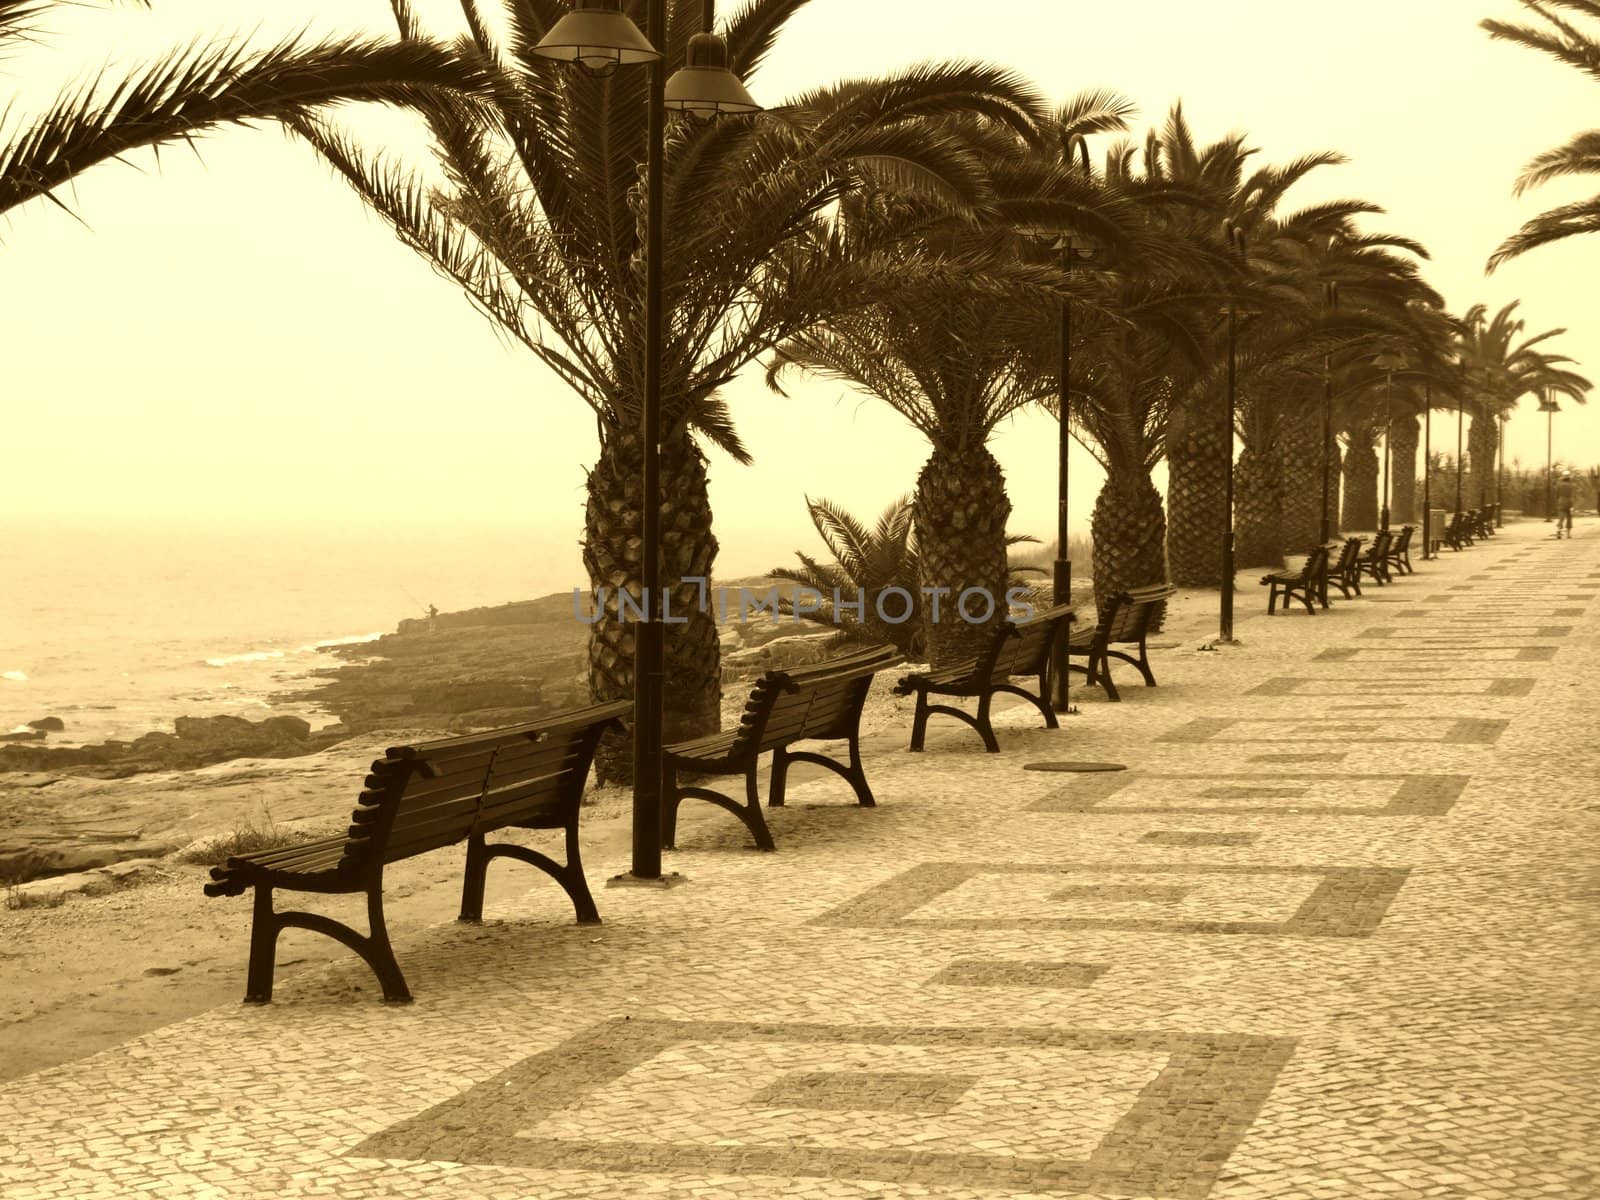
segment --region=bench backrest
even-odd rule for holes
[[[1393,536],[1389,531],[1379,531],[1375,537],[1371,546],[1364,560],[1371,563],[1381,563],[1387,555]]]
[[[389,749],[384,758],[375,760],[352,818],[342,869],[391,862],[511,825],[561,817],[578,806],[601,734],[632,712],[629,702],[613,702],[564,713],[541,722]]]
[[[1410,543],[1414,530],[1414,525],[1404,525],[1401,530],[1399,535],[1394,541],[1389,550],[1390,555],[1407,553]]]
[[[756,681],[746,704],[731,757],[763,752],[798,740],[846,737],[852,733],[875,674],[904,660],[892,646],[875,646],[804,668],[768,671]]]
[[[1025,622],[1002,622],[995,630],[995,640],[988,648],[992,653],[987,678],[991,680],[1006,678],[1013,675],[1038,675],[1045,671],[1056,636],[1064,636],[1064,627],[1074,618],[1071,604],[1062,604],[1038,611]],[[980,655],[980,666],[987,655]]]
[[[1330,551],[1328,546],[1318,544],[1308,552],[1297,581],[1299,585],[1307,585],[1320,579],[1327,570],[1329,565]]]
[[[1127,590],[1113,596],[1100,620],[1100,626],[1106,643],[1139,643],[1145,639],[1150,625],[1169,598],[1176,594],[1176,589],[1165,582]]]
[[[1363,541],[1362,537],[1350,537],[1344,543],[1338,560],[1331,570],[1334,574],[1343,576],[1352,572],[1357,566]]]

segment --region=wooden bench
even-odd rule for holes
[[[904,660],[893,647],[875,647],[801,669],[768,671],[754,684],[738,728],[666,747],[662,823],[663,846],[674,849],[678,805],[685,798],[703,799],[730,811],[746,825],[760,850],[776,849],[761,809],[756,770],[762,753],[773,752],[769,806],[783,806],[789,764],[806,761],[832,770],[850,782],[861,807],[875,806],[860,759],[859,720],[874,674]],[[747,800],[742,804],[722,792],[703,787],[679,785],[679,773],[699,775],[745,775]],[[798,741],[843,739],[848,741],[848,765],[818,753],[796,751],[789,748]]]
[[[574,904],[579,924],[600,921],[583,873],[578,840],[579,805],[594,753],[602,734],[632,710],[627,702],[616,702],[569,712],[543,722],[389,749],[385,757],[374,761],[346,832],[299,844],[229,857],[203,889],[208,896],[237,896],[254,887],[254,907],[245,1002],[266,1003],[271,999],[277,937],[285,928],[303,928],[328,935],[358,953],[375,972],[388,1002],[409,1002],[411,997],[387,936],[382,903],[383,869],[389,864],[463,841],[467,846],[460,920],[480,920],[487,865],[497,857],[515,858],[544,870],[559,882]],[[370,931],[367,935],[321,914],[273,910],[272,893],[275,888],[321,894],[366,893]],[[485,834],[510,827],[565,831],[565,865],[522,845],[485,843]]]
[[[1361,574],[1370,576],[1380,587],[1392,581],[1388,568],[1388,553],[1393,541],[1392,533],[1386,530],[1380,530],[1375,536],[1370,548],[1358,559],[1358,569]]]
[[[1282,596],[1286,609],[1289,601],[1298,598],[1310,614],[1314,615],[1316,610],[1315,601],[1322,595],[1330,553],[1328,546],[1318,545],[1309,552],[1303,565],[1298,571],[1285,571],[1268,574],[1261,578],[1260,585],[1270,586],[1268,615],[1275,613],[1278,599]]]
[[[1070,605],[1060,605],[1037,612],[1032,619],[1021,623],[1006,621],[996,625],[988,643],[976,657],[940,670],[906,676],[896,685],[895,694],[917,696],[910,751],[923,751],[928,718],[935,714],[952,716],[977,730],[988,753],[1000,752],[990,719],[993,696],[1002,692],[1026,699],[1042,713],[1047,728],[1058,728],[1057,718],[1049,703],[1052,656],[1056,637],[1064,636],[1075,615]],[[950,705],[930,703],[930,696],[978,699],[976,715]],[[1010,683],[1012,676],[1035,676],[1039,682],[1037,695]]]
[[[1463,532],[1463,524],[1464,514],[1457,512],[1450,514],[1440,534],[1440,542],[1448,546],[1454,551],[1460,551],[1464,545],[1471,544]]]
[[[1492,507],[1484,507],[1473,510],[1473,532],[1475,537],[1481,540],[1485,540],[1494,535],[1494,520]]]
[[[1411,525],[1404,525],[1385,553],[1386,571],[1392,576],[1396,572],[1406,575],[1415,573],[1409,558],[1409,550],[1415,527]]]
[[[1357,596],[1362,595],[1360,584],[1360,554],[1364,539],[1358,536],[1348,538],[1343,544],[1338,558],[1330,562],[1323,579],[1321,593],[1322,608],[1328,607],[1328,585],[1337,586],[1347,600],[1353,593]],[[1331,545],[1328,551],[1331,559],[1332,551]]]
[[[1148,629],[1176,589],[1165,583],[1127,590],[1111,598],[1095,627],[1071,632],[1068,642],[1068,656],[1086,657],[1087,661],[1083,667],[1069,664],[1069,669],[1085,673],[1089,684],[1100,683],[1111,701],[1120,701],[1120,696],[1111,678],[1109,659],[1117,658],[1138,668],[1148,688],[1157,685],[1148,662],[1146,640]],[[1110,648],[1116,645],[1137,645],[1138,657]]]

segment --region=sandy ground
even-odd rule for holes
[[[72,896],[59,908],[0,909],[0,1079],[13,1078],[97,1052],[149,1031],[239,998],[243,991],[250,913],[248,897],[209,899],[202,894],[207,868],[166,858],[137,885],[101,896]],[[347,822],[367,761],[406,739],[392,734],[344,743],[320,754],[287,760],[243,760],[195,771],[114,781],[73,780],[34,791],[29,804],[59,806],[61,811],[138,817],[153,836],[178,844],[228,832],[264,819],[295,828],[332,832]],[[453,919],[458,906],[462,851],[457,846],[388,868],[385,907],[391,936],[401,943],[413,932]],[[628,861],[632,833],[628,793],[619,789],[592,789],[583,824],[584,856],[592,888]],[[1151,639],[1158,677],[1162,653],[1193,653],[1217,632],[1217,593],[1184,591],[1170,604],[1167,630]],[[863,720],[866,753],[903,750],[911,722],[911,700],[892,697],[880,682]],[[289,930],[280,945],[279,974],[349,956],[342,947],[314,934]],[[488,876],[488,902],[542,885],[516,864],[497,864]],[[1238,572],[1237,621],[1242,628],[1264,612],[1258,568]],[[316,898],[316,908],[363,927],[361,897]],[[685,805],[679,823],[685,837],[699,821],[723,823],[727,818],[706,805]],[[796,768],[796,783],[824,774],[815,768]],[[743,696],[728,696],[724,707],[736,714]],[[929,737],[962,736],[936,730]],[[526,834],[532,845],[545,835]],[[1118,678],[1136,674],[1121,667]]]

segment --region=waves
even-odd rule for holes
[[[300,646],[291,651],[281,649],[255,650],[242,653],[204,658],[204,665],[215,668],[224,668],[242,665],[284,660],[291,655],[307,654],[334,647],[363,644],[376,641],[382,636],[380,632],[326,639]]]
[[[28,682],[28,677],[26,673],[19,669],[17,670],[8,670],[0,673],[0,679],[11,682],[24,683]]]
[[[205,665],[212,667],[223,668],[248,663],[254,663],[282,659],[287,656],[284,650],[271,650],[269,651],[253,651],[240,654],[211,657],[204,660]]]

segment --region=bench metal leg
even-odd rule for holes
[[[458,921],[473,923],[481,921],[488,858],[483,837],[479,833],[468,837],[463,880],[462,896]]]
[[[481,834],[469,836],[461,910],[458,920],[465,922],[481,922],[485,877],[489,863],[496,858],[509,858],[536,867],[551,876],[565,891],[574,905],[576,921],[580,924],[599,924],[601,920],[582,869],[576,823],[566,828],[566,863],[560,863],[539,851],[513,844],[487,844]]]
[[[255,892],[250,955],[245,1003],[270,1003],[272,993],[276,941],[283,928],[301,928],[333,938],[360,955],[376,975],[384,993],[384,1001],[391,1003],[410,1003],[412,998],[394,955],[387,931],[382,906],[381,874],[368,885],[367,893],[370,934],[363,935],[346,925],[323,915],[301,911],[273,912],[270,888],[257,884]]]
[[[994,690],[987,691],[980,697],[977,718],[973,723],[983,740],[987,753],[998,753],[1000,748],[991,724],[991,707]]]
[[[985,697],[980,699],[979,712],[977,716],[952,706],[926,703],[925,698],[919,698],[918,713],[913,725],[912,751],[923,750],[923,738],[928,718],[935,714],[950,716],[961,721],[976,730],[984,740],[987,749],[991,752],[998,752],[998,745],[988,724],[987,709],[989,700]]]
[[[1147,658],[1147,651],[1141,642],[1139,658],[1123,652],[1107,650],[1106,658],[1115,658],[1133,666],[1140,672],[1146,687],[1153,687],[1157,685]],[[1109,679],[1109,662],[1105,662],[1103,669]]]
[[[675,838],[678,810],[682,795],[678,786],[676,769],[668,764],[664,769],[663,790],[661,800],[661,837],[663,849],[676,849]]]
[[[926,729],[930,711],[927,690],[918,688],[910,748],[911,753],[924,751]]]
[[[992,689],[993,693],[1005,693],[1017,696],[1031,703],[1043,715],[1047,729],[1059,729],[1059,723],[1054,712],[1043,697],[1048,694],[1042,689],[1041,694],[1037,696],[1023,688],[1008,684],[997,685]]]
[[[253,909],[245,1003],[264,1004],[271,1001],[275,961],[275,946],[279,929],[272,906],[272,888],[257,884],[254,890]]]
[[[735,815],[749,830],[759,849],[770,852],[775,850],[775,844],[763,816],[755,765],[753,763],[745,773],[747,799],[743,805],[724,794],[709,788],[693,787],[675,787],[663,800],[663,838],[667,841],[667,813],[671,811],[674,835],[678,801],[685,798],[703,799]]]
[[[851,784],[861,807],[875,807],[875,800],[866,781],[857,741],[852,737],[849,744],[849,761],[848,765],[818,753],[780,749],[774,752],[771,789],[768,801],[769,808],[783,806],[787,768],[792,762],[803,762],[825,768],[839,775]]]

